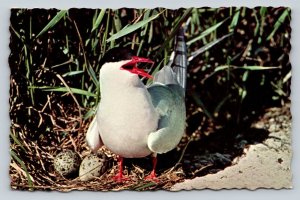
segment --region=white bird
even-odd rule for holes
[[[115,154],[119,155],[119,173],[115,177],[118,182],[124,179],[122,173],[123,158],[136,158],[145,157],[152,154],[153,158],[153,169],[151,173],[147,178],[156,179],[156,175],[155,171],[157,159],[156,158],[157,153],[165,153],[175,148],[181,140],[185,130],[186,111],[185,106],[186,68],[187,67],[186,50],[183,27],[181,28],[176,40],[175,57],[173,52],[171,61],[159,71],[153,77],[143,70],[137,67],[138,63],[154,63],[150,59],[133,56],[131,50],[124,48],[115,48],[108,51],[103,58],[103,64],[100,71],[100,84],[101,100],[95,117],[90,125],[86,135],[86,139],[89,146],[95,153],[103,144]],[[149,78],[153,78],[153,83],[149,86],[145,86],[139,76]]]

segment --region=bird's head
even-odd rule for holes
[[[152,76],[142,69],[138,67],[139,62],[140,63],[151,63],[153,66],[154,62],[153,61],[147,58],[139,57],[134,55],[131,49],[118,47],[116,48],[110,49],[104,56],[102,59],[100,64],[102,65],[101,69],[101,73],[110,74],[116,76],[120,75],[121,76],[133,77],[133,76],[137,77],[137,75],[148,78],[153,78]]]

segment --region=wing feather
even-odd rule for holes
[[[86,141],[88,145],[94,153],[95,152],[102,146],[103,146],[103,143],[99,133],[99,131],[96,118],[98,118],[95,116],[92,121],[90,125],[89,126],[88,130],[86,134]]]
[[[171,150],[176,147],[182,137],[184,133],[185,127],[186,114],[184,98],[184,92],[182,87],[176,84],[163,85],[163,84],[156,83],[151,86],[148,89],[152,99],[152,103],[160,115],[160,118],[157,131],[151,133],[148,137],[148,146],[150,150],[156,153],[165,153]]]

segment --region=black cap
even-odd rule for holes
[[[116,62],[124,60],[130,60],[134,55],[133,50],[129,49],[131,48],[121,47],[116,47],[107,51],[103,57],[100,62],[100,66],[101,66],[105,63],[112,62]]]

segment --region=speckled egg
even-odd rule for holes
[[[73,175],[78,172],[78,169],[80,165],[81,159],[79,155],[75,152],[70,150],[65,150],[57,154],[54,160],[54,167],[57,172],[61,175],[65,177],[68,177]]]
[[[80,166],[79,171],[79,177],[81,181],[88,181],[100,176],[101,175],[108,169],[109,165],[109,163],[107,157],[104,153],[100,153],[96,154],[91,154],[86,156],[83,160]]]

